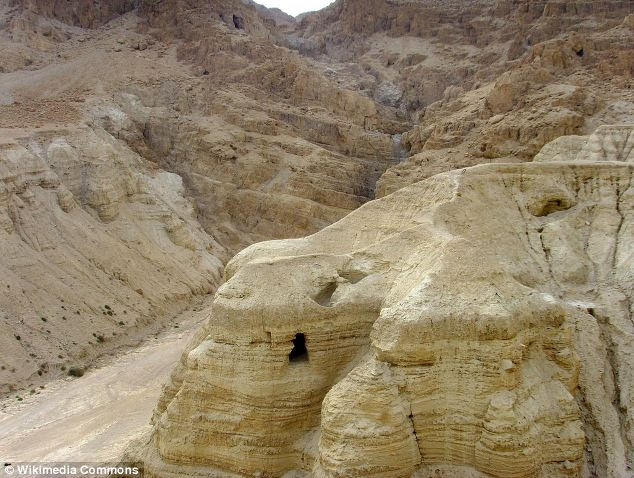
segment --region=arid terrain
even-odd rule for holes
[[[19,462],[49,461],[54,462],[115,462],[119,460],[130,439],[148,430],[152,410],[159,396],[162,383],[168,378],[170,370],[191,338],[206,317],[204,302],[193,309],[188,309],[176,318],[179,325],[150,338],[128,353],[123,353],[114,359],[104,359],[96,364],[95,370],[80,379],[69,378],[52,382],[36,389],[36,393],[26,393],[20,402],[9,399],[4,400],[0,413],[0,455]]]
[[[246,0],[0,0],[0,394],[0,457],[5,461],[135,461],[148,477],[565,477],[634,478],[634,324],[632,312],[634,234],[634,3],[630,0],[338,0],[323,10],[293,17]]]

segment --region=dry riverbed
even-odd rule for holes
[[[49,383],[35,394],[24,396],[20,402],[13,396],[0,401],[0,460],[7,462],[111,462],[117,460],[129,442],[149,428],[149,420],[162,386],[193,334],[207,317],[211,295],[205,301],[185,311],[173,322],[174,326],[148,339],[135,349],[123,353],[88,371],[80,378],[68,378]]]

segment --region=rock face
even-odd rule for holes
[[[236,256],[226,268],[226,283],[218,290],[207,325],[184,355],[155,412],[154,431],[138,453],[149,476],[280,476],[292,470],[319,477],[352,476],[402,477],[457,476],[533,477],[577,476],[628,477],[633,465],[634,378],[628,365],[634,352],[631,301],[633,274],[631,255],[633,167],[613,148],[592,148],[596,155],[588,160],[514,165],[485,165],[438,175],[366,205],[321,232],[302,239],[267,242],[251,246]],[[605,134],[605,128],[594,135],[625,144],[633,130]]]
[[[11,3],[18,5],[34,13],[54,18],[66,23],[86,28],[94,28],[102,25],[115,18],[136,8],[138,2],[134,0],[115,0],[103,1],[99,0],[95,1],[91,0],[74,0],[70,1],[66,0],[11,0]]]
[[[396,107],[404,120],[413,124],[403,136],[403,145],[407,151],[406,160],[387,170],[377,184],[377,198],[399,188],[441,172],[482,163],[528,161],[547,143],[562,135],[588,135],[599,125],[634,121],[634,99],[632,92],[634,30],[630,27],[633,2],[615,1],[432,1],[340,0],[327,9],[302,19],[289,37],[289,46],[324,63],[337,59],[343,64],[337,70],[346,71],[349,81],[379,104]]]
[[[373,198],[376,180],[394,162],[392,134],[399,123],[393,110],[337,83],[300,55],[275,45],[276,26],[261,10],[234,0],[218,2],[153,2],[55,1],[19,2],[0,0],[0,165],[6,190],[0,203],[1,246],[8,251],[1,265],[8,273],[1,286],[8,292],[0,303],[0,342],[10,353],[0,361],[0,393],[65,375],[71,366],[89,364],[96,357],[151,334],[199,295],[212,293],[220,282],[221,267],[239,250],[259,240],[302,236],[318,231]]]
[[[66,367],[146,336],[198,295],[211,293],[221,283],[221,266],[242,248],[261,240],[280,239],[247,248],[229,263],[209,321],[182,359],[155,410],[153,434],[137,452],[149,476],[369,476],[628,477],[633,464],[631,281],[631,130],[627,127],[595,128],[634,120],[632,1],[472,1],[339,0],[330,8],[295,21],[248,2],[234,0],[0,1],[0,246],[0,288],[7,293],[0,299],[1,391],[63,373]],[[515,163],[448,172],[456,168],[494,161]]]
[[[0,142],[0,242],[4,251],[0,262],[2,296],[0,302],[2,329],[0,343],[4,351],[0,376],[3,393],[22,381],[35,381],[58,375],[71,366],[84,365],[103,350],[135,341],[186,306],[194,296],[211,292],[220,282],[222,264],[212,252],[219,246],[210,239],[195,219],[192,204],[186,199],[181,177],[156,169],[104,131],[85,128],[72,132],[44,131],[35,136],[18,137]]]
[[[634,132],[631,125],[606,125],[599,127],[591,136],[563,136],[546,145],[533,160],[537,162],[566,161],[618,161],[630,163],[634,162]]]

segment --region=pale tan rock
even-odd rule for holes
[[[157,408],[152,435],[131,454],[142,460],[149,476],[233,476],[280,476],[293,470],[315,476],[434,476],[434,469],[452,476],[534,477],[597,476],[625,478],[632,463],[632,381],[627,364],[633,352],[631,314],[630,211],[632,166],[616,162],[581,161],[480,166],[438,175],[366,205],[330,227],[307,238],[259,243],[238,254],[226,268],[227,283],[219,289],[208,323],[185,354]],[[305,337],[306,354],[296,359],[297,333]]]
[[[634,162],[634,125],[606,125],[598,128],[591,136],[563,136],[544,146],[541,152],[533,160],[537,162],[554,161],[587,161],[591,162],[604,161]]]
[[[633,11],[630,1],[501,2],[343,1],[292,26],[276,27],[262,10],[239,1],[68,1],[16,2],[13,11],[0,2],[1,68],[0,111],[1,136],[19,136],[19,147],[3,151],[0,165],[9,171],[0,186],[0,232],[9,263],[0,271],[10,289],[0,307],[9,316],[1,344],[21,372],[0,377],[30,383],[37,372],[60,372],[65,359],[83,360],[120,343],[109,333],[141,338],[195,295],[215,290],[221,262],[254,241],[314,234],[369,201],[434,174],[483,162],[528,161],[547,143],[563,135],[588,135],[596,125],[634,118],[632,32],[624,18]],[[153,442],[144,458],[149,473],[161,476],[303,475],[332,476],[575,476],[622,476],[631,464],[631,362],[628,165],[594,165],[598,154],[624,159],[620,133],[593,140],[588,159],[576,165],[494,166],[443,175],[360,211],[311,239],[262,245],[246,250],[227,267],[228,284],[219,292],[212,320],[185,354],[156,409]],[[309,357],[288,362],[296,334],[305,334]],[[135,317],[118,330],[102,305],[106,303]],[[64,325],[60,298],[80,310],[83,322]],[[581,422],[589,450],[582,458]]]
[[[570,161],[577,157],[587,142],[588,137],[572,135],[570,136],[562,136],[549,143],[548,142],[532,160],[536,162],[559,161]]]
[[[4,251],[0,262],[2,294],[0,300],[3,324],[0,342],[5,351],[0,381],[4,393],[26,381],[33,383],[64,375],[70,366],[88,365],[97,356],[118,346],[134,343],[150,330],[156,330],[175,312],[187,305],[188,298],[214,290],[220,279],[221,262],[210,253],[214,244],[194,218],[192,205],[185,199],[181,179],[173,174],[152,172],[137,155],[103,131],[84,128],[72,133],[54,130],[31,136],[23,144],[19,139],[0,144],[0,242]]]
[[[587,142],[575,159],[579,161],[611,161],[634,162],[634,125],[624,125],[622,126],[602,126],[589,137]]]
[[[388,365],[380,361],[370,360],[355,369],[332,388],[323,402],[320,431],[320,466],[317,475],[330,476],[410,476],[421,462],[420,454],[411,417],[410,405],[399,393],[398,382],[396,382]]]

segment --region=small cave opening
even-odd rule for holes
[[[244,29],[244,22],[243,18],[236,15],[233,15],[233,23],[236,29]]]
[[[576,55],[579,57],[583,57],[584,55],[584,49],[582,48],[580,49],[575,51]]]
[[[306,346],[306,341],[305,334],[301,333],[297,333],[294,339],[292,339],[293,347],[289,355],[289,362],[294,363],[299,362],[308,361],[308,352]]]
[[[553,197],[544,199],[528,208],[535,217],[545,217],[557,212],[565,211],[572,208],[574,205],[568,198]]]
[[[551,199],[544,204],[542,209],[539,215],[546,216],[559,211],[565,210],[569,206],[563,200],[559,199]]]

